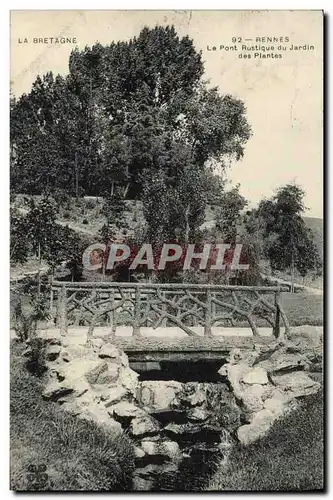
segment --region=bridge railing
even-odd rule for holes
[[[288,287],[270,286],[236,286],[201,284],[163,284],[100,282],[52,282],[50,308],[55,322],[60,329],[62,335],[66,335],[69,326],[85,325],[89,327],[88,336],[92,336],[95,326],[109,325],[111,334],[115,334],[116,328],[123,325],[132,325],[134,336],[139,336],[141,327],[151,327],[155,329],[159,327],[176,326],[183,330],[187,335],[196,336],[202,333],[207,336],[211,336],[213,327],[234,326],[250,326],[254,335],[258,335],[258,326],[271,326],[273,335],[279,339],[283,334],[281,322],[283,322],[286,333],[289,329],[289,324],[281,302],[281,292],[288,291]]]

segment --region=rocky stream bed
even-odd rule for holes
[[[177,380],[154,380],[132,369],[126,354],[103,339],[96,338],[88,345],[66,345],[66,341],[46,340],[45,353],[47,364],[47,382],[43,395],[44,399],[61,404],[64,409],[81,418],[91,419],[115,432],[127,432],[133,441],[136,463],[132,489],[138,491],[156,490],[161,491],[194,491],[202,489],[213,473],[217,463],[223,459],[227,461],[230,450],[238,443],[247,445],[265,434],[273,423],[295,407],[298,399],[319,390],[320,384],[313,375],[322,369],[322,338],[309,327],[298,327],[292,331],[292,338],[251,351],[231,350],[228,360],[222,360],[214,378],[211,374],[213,370],[207,368],[207,382],[203,381],[203,368],[201,364],[199,382],[187,372],[186,378],[179,375],[183,370],[175,369],[174,375]],[[172,374],[172,368],[168,367],[165,373]],[[28,345],[26,355],[30,356]]]

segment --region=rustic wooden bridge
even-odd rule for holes
[[[93,338],[95,332],[101,332],[137,360],[145,361],[174,358],[183,359],[190,357],[192,360],[206,358],[214,359],[234,347],[264,343],[274,339],[281,339],[289,329],[289,324],[281,302],[281,292],[288,291],[288,287],[270,286],[241,286],[181,284],[120,283],[111,282],[53,282],[51,288],[50,310],[53,321],[52,330],[57,329],[61,337],[70,337],[72,332],[85,331],[87,341]],[[264,339],[259,333],[262,326],[270,327],[272,333],[269,338]],[[245,337],[239,334],[246,326],[250,328],[251,336]],[[176,329],[185,338],[177,339],[172,338]],[[229,331],[228,337],[224,337],[224,329]],[[236,333],[230,336],[231,329]]]

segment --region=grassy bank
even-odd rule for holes
[[[130,480],[134,466],[133,449],[130,440],[123,434],[117,434],[103,429],[92,422],[80,420],[66,413],[56,404],[45,402],[41,398],[42,386],[41,380],[31,374],[25,369],[22,357],[23,345],[13,342],[11,352],[11,451],[11,488],[17,491],[38,490],[47,490],[96,491],[100,490],[119,491],[130,488]],[[46,469],[47,480],[43,482],[43,471],[29,473],[31,466],[41,466]]]
[[[283,307],[288,317],[289,321],[292,326],[296,326],[308,324],[309,325],[319,326],[323,325],[323,295],[314,295],[303,292],[293,294],[289,293],[282,293],[282,301]]]
[[[238,446],[231,454],[227,465],[221,465],[211,480],[207,489],[211,491],[300,491],[321,490],[323,486],[324,463],[323,436],[324,417],[323,408],[323,393],[318,393],[303,400],[298,409],[274,425],[265,437],[246,447]]]

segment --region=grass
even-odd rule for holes
[[[129,438],[124,433],[112,433],[108,430],[98,426],[93,422],[81,420],[65,412],[55,403],[44,402],[41,397],[42,387],[42,380],[30,374],[26,369],[22,358],[23,344],[13,341],[11,357],[11,407],[10,411],[11,451],[10,449],[11,461],[10,487],[16,491],[46,490],[52,491],[122,491],[130,489],[132,473],[134,469],[133,447]],[[38,483],[42,473],[34,473],[29,477],[29,467],[45,465],[48,477],[46,483]]]
[[[282,293],[282,303],[291,325],[294,326],[305,325],[305,324],[317,326],[323,325],[323,295],[314,295],[301,292],[295,294],[287,293]]]
[[[323,399],[323,394],[321,393],[304,398],[297,410],[275,423],[267,435],[255,443],[246,447],[240,446],[234,449],[230,456],[227,464],[221,464],[212,478],[207,489],[211,491],[316,491],[324,489],[324,456],[323,433],[324,422]]]

